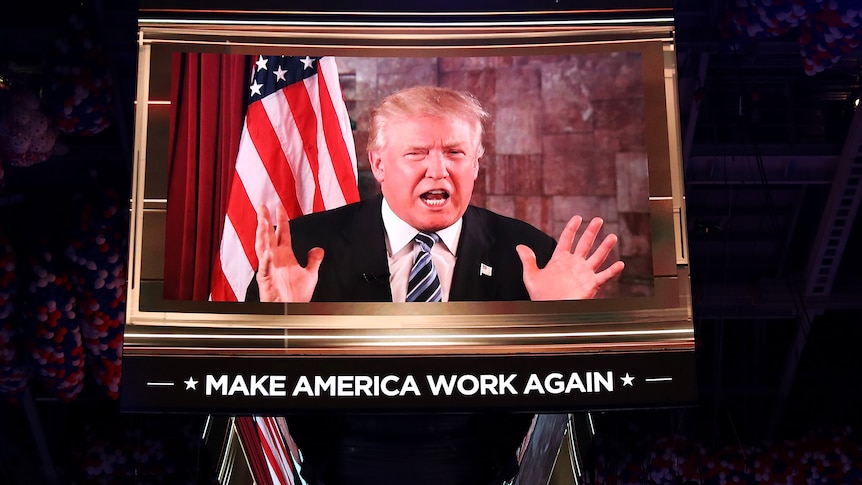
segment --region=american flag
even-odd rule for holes
[[[279,205],[283,206],[289,218],[333,208],[358,200],[356,157],[349,118],[341,90],[335,58],[329,57],[313,57],[257,56],[248,90],[249,102],[237,155],[218,258],[213,271],[211,297],[212,301],[243,301],[258,264],[254,248],[257,208],[266,205],[273,218]]]
[[[233,421],[233,429],[237,434],[240,440],[245,460],[254,479],[255,483],[262,485],[307,485],[306,481],[301,477],[301,454],[287,431],[285,419],[280,417],[264,416],[236,416]]]
[[[282,430],[279,425],[279,419],[271,416],[254,416],[255,424],[258,431],[268,470],[273,485],[302,485],[306,483],[300,476],[300,467],[298,453],[294,453],[295,449],[288,448],[288,444],[292,442],[288,434],[282,436]],[[259,482],[263,481],[259,477],[255,477]]]

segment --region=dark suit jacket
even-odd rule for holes
[[[498,484],[516,474],[515,452],[533,417],[527,414],[493,413],[401,415],[296,415],[287,417],[291,433],[304,454],[303,475],[313,485],[403,484],[422,485],[479,485]],[[294,252],[303,266],[308,250],[320,246],[325,252],[312,302],[392,302],[380,197],[291,220],[291,234]],[[556,244],[552,238],[526,223],[471,206],[464,215],[449,299],[453,301],[505,301],[530,299],[522,279],[522,265],[514,247],[525,243],[535,251],[540,267],[547,263]],[[257,285],[253,282],[246,300],[258,300]],[[479,272],[482,264],[492,268],[490,277]]]
[[[312,298],[316,302],[381,302],[392,301],[388,280],[389,272],[381,210],[382,196],[320,213],[308,215],[291,221],[291,233],[294,251],[300,263],[305,266],[305,257],[309,249],[319,246],[326,251],[319,272],[319,280]],[[519,244],[525,244],[535,251],[540,268],[548,262],[556,244],[553,239],[527,223],[502,216],[478,207],[469,206],[463,217],[463,223],[449,297],[449,301],[507,301],[528,300],[529,296],[523,283],[521,262],[514,248]],[[259,300],[256,282],[252,282],[246,301]],[[482,263],[492,269],[490,277],[479,272]]]

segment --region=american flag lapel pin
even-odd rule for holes
[[[480,265],[480,269],[479,274],[482,276],[486,276],[491,277],[492,275],[493,268],[485,263],[481,263]]]

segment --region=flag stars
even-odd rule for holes
[[[303,69],[309,69],[313,67],[314,59],[313,59],[308,56],[306,56],[306,57],[300,60],[301,61],[303,65]]]
[[[263,84],[259,84],[255,78],[254,83],[250,86],[251,94],[253,97],[255,94],[259,96],[262,95],[261,90],[263,86]]]
[[[281,65],[277,66],[279,67],[272,73],[276,75],[276,81],[284,81],[286,80],[285,75],[287,71],[283,69]]]
[[[255,63],[257,67],[256,72],[258,72],[262,70],[267,70],[267,66],[268,60],[261,55],[259,55],[258,59]]]

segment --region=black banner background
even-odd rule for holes
[[[563,412],[583,410],[683,406],[696,402],[696,369],[693,351],[666,351],[658,353],[547,355],[412,357],[204,357],[149,355],[126,355],[121,393],[121,410],[138,412],[280,413],[333,410],[354,411],[413,411],[430,410],[449,411],[500,410],[542,412]],[[451,395],[441,391],[434,395],[427,377],[461,380],[461,393],[455,385]],[[316,379],[330,382],[317,396],[312,396]],[[337,376],[342,376],[342,395],[338,395]],[[309,386],[296,389],[304,377]],[[406,385],[411,376],[416,386]],[[209,380],[210,396],[206,391]]]

